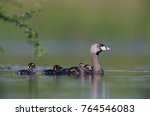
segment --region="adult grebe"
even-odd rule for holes
[[[90,53],[93,67],[93,72],[92,70],[93,74],[102,73],[103,75],[104,71],[99,61],[98,57],[100,52],[108,50],[110,50],[110,48],[105,46],[104,44],[100,43],[96,43],[92,45],[91,45],[90,49]]]
[[[92,62],[92,66],[88,64],[85,64],[81,63],[77,66],[76,66],[69,68],[69,75],[76,75],[74,76],[78,75],[77,76],[85,74],[90,74],[88,75],[95,74],[99,74],[97,73],[104,74],[104,71],[99,61],[98,57],[100,52],[108,50],[110,50],[110,48],[105,46],[104,44],[100,43],[94,43],[96,44],[92,44],[90,48],[90,54]]]

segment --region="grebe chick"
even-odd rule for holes
[[[80,63],[78,67],[79,67],[80,73],[80,74],[84,74],[85,72],[85,64],[84,63]]]
[[[28,65],[28,69],[18,70],[17,73],[19,75],[32,75],[36,73],[33,71],[36,67],[36,64],[32,63],[29,63]]]
[[[84,68],[85,64],[81,63],[80,62],[79,66],[76,66],[70,67],[68,73],[69,75],[78,76],[82,74],[84,74],[85,70],[84,72]]]
[[[47,75],[55,75],[57,71],[58,70],[62,68],[58,65],[54,65],[52,69],[43,70],[42,74]]]
[[[57,72],[61,70],[62,69],[64,68],[59,65],[54,65],[53,68],[53,70]]]
[[[52,69],[45,69],[47,70],[43,70],[42,73],[44,75],[54,75],[54,70]]]
[[[90,53],[93,66],[93,74],[95,74],[99,73],[104,74],[104,71],[98,59],[99,53],[103,51],[110,50],[110,48],[105,46],[104,44],[100,43],[96,43],[92,45],[91,45],[90,49]]]
[[[80,74],[80,72],[79,67],[75,66],[71,67],[70,66],[68,73],[69,76],[79,76]]]
[[[67,75],[68,73],[68,68],[63,68],[63,67],[59,65],[55,65],[53,68],[54,71],[54,75],[58,76],[59,75]]]
[[[84,66],[85,74],[91,74],[89,75],[93,74],[93,67],[91,65],[87,64]]]
[[[66,68],[61,67],[63,66],[58,65],[54,65],[52,69],[43,70],[42,74],[47,75],[55,76],[58,75],[64,75],[68,73],[68,69]]]

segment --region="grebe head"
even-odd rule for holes
[[[36,68],[36,64],[34,63],[29,63],[28,66],[28,68],[32,70]]]
[[[54,71],[58,71],[64,68],[59,65],[54,65],[53,68]]]
[[[85,69],[86,73],[91,74],[92,74],[93,70],[93,67],[91,65],[87,64],[86,66],[85,64]]]
[[[99,55],[99,53],[103,51],[110,50],[110,48],[105,46],[104,44],[100,43],[96,43],[92,45],[91,44],[90,53],[93,54]]]
[[[93,68],[91,65],[87,64],[86,66],[85,64],[85,69],[91,70],[92,72]]]

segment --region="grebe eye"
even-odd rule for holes
[[[99,44],[98,43],[97,48],[100,48],[102,46]]]

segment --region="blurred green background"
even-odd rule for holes
[[[19,28],[12,24],[0,20],[0,47],[4,48],[4,53],[0,53],[0,69],[8,65],[17,65],[26,66],[30,62],[34,62],[39,66],[53,66],[55,63],[63,66],[72,66],[77,65],[81,62],[91,64],[89,53],[90,44],[97,42],[101,42],[110,47],[111,50],[100,54],[100,59],[105,72],[105,78],[95,78],[91,77],[83,78],[73,78],[66,76],[63,78],[58,78],[49,76],[37,75],[33,80],[28,78],[19,78],[14,71],[12,72],[0,70],[0,98],[91,98],[94,94],[98,98],[150,98],[149,92],[150,88],[149,84],[150,82],[149,74],[150,70],[150,26],[150,0],[0,0],[0,11],[1,11],[9,16],[15,15],[19,15],[35,7],[42,10],[30,19],[29,25],[35,29],[39,34],[39,38],[41,45],[45,47],[47,51],[45,55],[40,58],[34,57],[31,46],[27,44],[27,35]]]
[[[37,13],[30,21],[30,25],[35,28],[40,35],[39,38],[41,43],[47,50],[46,54],[41,58],[35,58],[32,54],[32,49],[26,42],[26,35],[18,28],[11,24],[9,24],[0,20],[0,44],[5,50],[4,54],[0,53],[0,64],[15,64],[26,65],[30,62],[35,62],[41,65],[49,65],[60,64],[68,66],[72,65],[76,65],[81,62],[90,63],[89,52],[89,46],[93,43],[97,42],[101,42],[107,45],[111,48],[111,51],[106,53],[102,53],[102,59],[103,64],[107,67],[126,67],[144,65],[150,65],[149,61],[150,55],[149,56],[150,30],[150,0],[37,0],[25,0],[14,2],[18,0],[12,0],[12,2],[0,2],[2,8],[1,10],[10,15],[15,14],[20,14],[25,11],[33,7],[35,4],[41,8],[41,12]],[[117,63],[113,64],[115,60]]]

